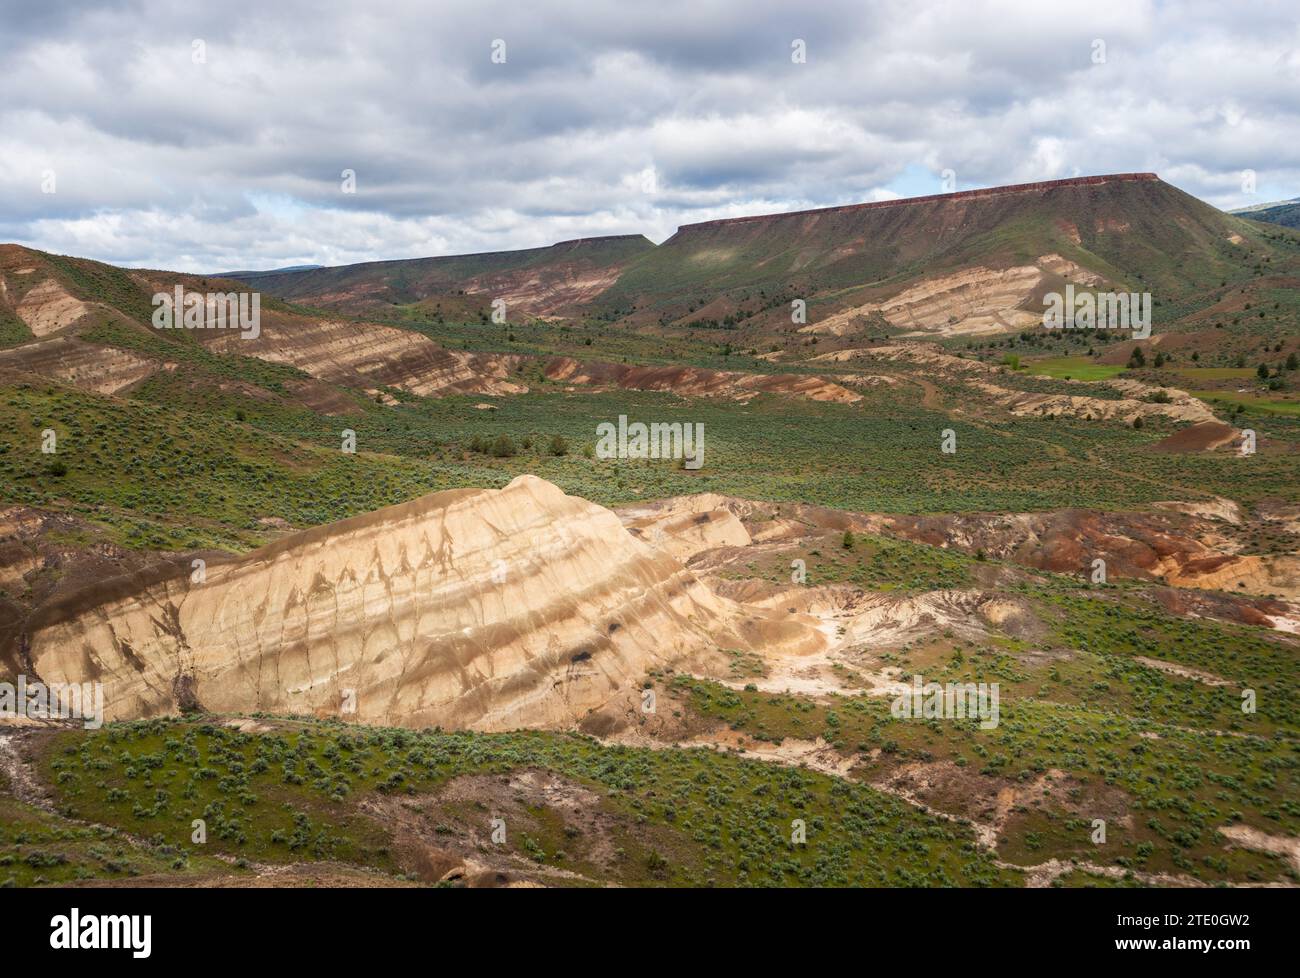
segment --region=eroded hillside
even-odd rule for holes
[[[767,643],[802,650],[818,647],[822,637],[806,622],[738,608],[701,586],[682,565],[629,537],[612,514],[533,477],[520,477],[502,490],[454,490],[287,538],[236,561],[214,562],[197,575],[186,565],[154,568],[83,589],[37,609],[10,650],[48,682],[104,682],[110,719],[129,719],[198,706],[219,712],[265,711],[336,715],[345,710],[363,722],[486,729],[579,725],[588,713],[629,690],[650,669],[669,664],[708,669],[724,648],[752,649]]]
[[[215,278],[118,267],[11,246],[0,247],[0,681],[101,682],[108,727],[98,733],[38,717],[0,724],[0,885],[143,878],[167,885],[1292,885],[1297,881],[1296,636],[1300,628],[1300,427],[1293,398],[1300,236],[1222,215],[1148,174],[1125,174],[686,226],[658,248],[638,236],[572,241],[546,249]],[[1039,328],[1045,294],[1068,286],[1153,292],[1153,335]],[[196,292],[259,291],[258,329],[154,329],[152,296],[180,287]],[[901,716],[898,698],[927,682],[999,689],[996,715]],[[625,421],[700,432],[693,458],[607,449],[598,433]],[[197,817],[210,822],[210,850],[188,842]]]

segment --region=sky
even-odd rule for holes
[[[656,0],[652,3],[532,0],[526,3],[121,0],[92,3],[3,0],[0,48],[0,240],[129,266],[208,272],[527,248],[579,237],[640,232],[657,242],[695,221],[1110,172],[1149,171],[1216,206],[1231,208],[1300,196],[1300,21],[1295,2],[1088,2]]]

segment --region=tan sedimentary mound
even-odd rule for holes
[[[373,390],[382,386],[398,388],[420,396],[466,393],[495,395],[527,392],[526,386],[509,381],[509,370],[520,361],[517,357],[446,350],[418,333],[376,324],[312,319],[270,313],[263,315],[259,337],[249,338],[232,329],[199,334],[225,354],[252,356],[297,367],[315,378],[348,387]]]
[[[722,547],[748,547],[754,540],[730,504],[731,498],[710,493],[671,498],[661,503],[654,503],[640,507],[624,507],[619,510],[619,516],[631,533],[686,563],[697,554]]]
[[[1100,398],[1084,394],[1048,394],[1010,388],[997,381],[1012,378],[1006,367],[952,355],[929,343],[906,342],[877,347],[838,352],[844,360],[869,360],[910,364],[932,371],[935,377],[956,380],[978,391],[1017,416],[1061,417],[1132,424],[1135,418],[1165,417],[1174,421],[1217,425],[1217,417],[1205,403],[1182,390],[1157,387],[1127,378],[1114,378],[1096,383],[1119,391],[1126,396],[1119,398]],[[1086,390],[1090,382],[1067,380],[1060,383]]]
[[[602,362],[582,362],[566,357],[549,360],[544,371],[548,379],[559,382],[621,387],[625,389],[670,392],[685,396],[715,396],[745,401],[763,393],[799,397],[815,401],[832,401],[840,403],[857,403],[863,396],[823,378],[804,374],[756,374],[681,366],[640,366]]]
[[[750,564],[763,553],[790,555],[818,546],[827,533],[853,532],[899,538],[1059,573],[1087,575],[1095,558],[1103,558],[1110,576],[1165,582],[1177,588],[1230,591],[1230,601],[1210,595],[1181,595],[1173,604],[1211,616],[1293,631],[1291,602],[1300,597],[1300,554],[1242,554],[1240,540],[1225,531],[1247,521],[1239,504],[1227,499],[1158,502],[1153,511],[1119,512],[1071,509],[1034,513],[968,513],[925,515],[854,513],[799,503],[771,503],[709,493],[670,498],[618,509],[628,531],[682,560],[720,594],[754,607],[789,608],[817,613],[801,593],[815,593],[803,586],[774,593],[761,580],[741,583],[719,573]],[[1279,505],[1273,519],[1291,525],[1291,506]]]
[[[625,266],[621,263],[604,267],[585,267],[580,265],[525,269],[499,274],[478,277],[466,283],[466,293],[504,299],[508,307],[530,315],[545,316],[560,315],[591,302],[617,281]]]
[[[71,295],[55,280],[51,278],[40,282],[28,290],[15,309],[16,313],[35,336],[42,337],[76,323],[91,311],[90,305]]]
[[[891,325],[913,331],[909,335],[979,335],[1026,328],[1042,323],[1042,307],[1033,308],[1031,301],[1052,276],[1067,276],[1085,285],[1097,284],[1100,278],[1058,255],[1050,254],[1039,257],[1036,263],[1005,268],[974,266],[949,274],[925,278],[888,299],[847,309],[800,328],[800,332],[844,336],[862,331],[874,313],[879,313]]]
[[[825,642],[810,620],[743,607],[716,596],[676,559],[628,534],[615,514],[532,476],[520,476],[502,490],[453,490],[293,535],[238,560],[208,567],[204,584],[191,583],[188,566],[176,572],[111,582],[36,612],[25,637],[33,670],[47,681],[102,681],[109,719],[152,715],[196,703],[209,710],[317,713],[376,723],[490,729],[572,725],[616,697],[632,694],[649,669],[671,663],[694,672],[725,668],[725,649],[775,647],[789,653],[818,651]]]
[[[1199,424],[1216,422],[1217,418],[1207,404],[1182,391],[1167,388],[1168,403],[1139,400],[1132,398],[1105,399],[1081,395],[1047,394],[1011,390],[994,384],[972,381],[970,385],[990,396],[1016,416],[1063,417],[1085,420],[1118,421],[1131,425],[1135,419],[1162,416],[1175,421],[1185,421]]]
[[[1224,555],[1216,554],[1202,559],[1189,561],[1166,574],[1166,579],[1175,586],[1231,591],[1239,590],[1249,594],[1272,594],[1294,599],[1300,597],[1300,556],[1291,554],[1271,555]]]
[[[63,335],[0,351],[0,369],[10,369],[34,374],[68,383],[82,389],[102,394],[115,394],[157,373],[164,365],[119,349],[96,345]]]

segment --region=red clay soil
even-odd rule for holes
[[[1161,561],[1173,557],[1181,564],[1206,554],[1205,549],[1192,533],[1174,524],[1184,522],[1162,514],[1116,513],[1073,509],[1051,512],[1005,516],[986,514],[959,514],[929,517],[891,516],[892,532],[915,541],[938,546],[956,546],[964,550],[982,550],[994,557],[1053,572],[1086,572],[1094,558],[1105,559],[1109,573],[1118,577],[1152,578]]]
[[[1151,446],[1152,450],[1170,453],[1191,453],[1216,450],[1235,441],[1239,433],[1230,425],[1219,422],[1202,422],[1182,429]]]
[[[1152,594],[1167,612],[1181,616],[1195,615],[1272,628],[1272,622],[1269,616],[1285,615],[1290,611],[1285,603],[1270,598],[1259,598],[1182,588],[1171,588],[1161,587],[1152,589]]]

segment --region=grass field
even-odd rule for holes
[[[1300,397],[1293,395],[1282,397],[1268,395],[1254,391],[1226,393],[1218,390],[1192,390],[1188,392],[1227,414],[1239,406],[1246,409],[1246,413],[1255,412],[1293,417],[1300,417]]]
[[[930,805],[966,817],[992,819],[993,814],[974,808],[977,799],[1006,796],[1011,802],[998,825],[998,855],[1016,865],[1075,859],[1126,869],[1178,873],[1210,881],[1300,880],[1283,859],[1240,849],[1226,850],[1217,829],[1237,822],[1273,835],[1294,835],[1300,827],[1300,731],[1288,705],[1296,701],[1295,644],[1258,629],[1173,618],[1147,606],[1141,594],[1106,589],[1100,592],[1030,592],[1053,631],[1034,642],[1012,639],[977,642],[938,637],[878,653],[875,665],[897,666],[905,683],[915,674],[927,682],[997,682],[1001,689],[1000,721],[996,729],[982,729],[976,720],[908,721],[891,718],[888,696],[836,696],[825,700],[728,688],[714,682],[686,677],[671,680],[689,714],[716,719],[762,743],[822,738],[853,763],[853,777],[886,780],[909,773],[930,787],[920,797]],[[1139,654],[1202,669],[1213,668],[1234,680],[1219,688],[1147,666]],[[1241,691],[1248,683],[1262,704],[1254,715],[1241,712]],[[1094,817],[1107,821],[1107,842],[1100,847],[1091,840]]]
[[[184,875],[219,871],[238,871],[211,856],[196,854],[191,857],[178,845],[131,838],[114,828],[78,824],[19,801],[9,793],[6,777],[0,772],[0,888],[66,884],[89,879],[119,880],[156,873]]]
[[[913,512],[1018,511],[1080,506],[1125,508],[1178,494],[1190,499],[1216,493],[1242,499],[1295,496],[1293,473],[1285,454],[1263,452],[1247,460],[1227,455],[1153,454],[1147,446],[1175,429],[1154,424],[1140,432],[1113,425],[1077,425],[1050,419],[1015,419],[999,423],[962,420],[875,391],[861,404],[845,406],[763,396],[747,405],[646,392],[566,392],[557,385],[539,384],[535,393],[492,400],[493,410],[480,410],[481,398],[412,399],[388,409],[358,399],[358,415],[326,418],[283,398],[255,398],[212,385],[195,387],[181,372],[159,374],[125,401],[40,383],[0,387],[0,499],[70,511],[114,530],[128,546],[246,548],[266,539],[259,520],[275,516],[297,527],[329,522],[445,488],[500,485],[527,471],[604,505],[708,491],[775,501],[803,501],[857,511]],[[589,458],[600,422],[615,421],[620,413],[634,420],[704,424],[706,466],[692,473],[669,461]],[[1288,437],[1290,414],[1256,422],[1263,436]],[[515,452],[500,458],[472,448],[506,435]],[[41,433],[49,427],[57,433],[58,458],[40,453]],[[955,456],[940,452],[941,433],[950,427],[958,436]],[[341,452],[343,429],[357,432],[357,455]],[[546,448],[555,434],[568,440],[568,454],[552,456]]]
[[[1068,356],[1025,362],[1024,367],[1029,374],[1042,374],[1059,379],[1071,379],[1087,381],[1105,380],[1123,373],[1126,368],[1122,366],[1101,364],[1086,356]]]
[[[762,745],[823,741],[850,762],[847,777],[700,748],[660,750],[613,745],[578,734],[412,731],[258,715],[253,730],[234,729],[215,718],[162,718],[47,734],[37,755],[37,772],[55,791],[58,816],[30,809],[0,790],[0,884],[14,886],[159,873],[225,875],[245,865],[332,861],[418,878],[421,847],[446,847],[552,872],[558,885],[1019,885],[1023,868],[1056,859],[1075,864],[1056,886],[1129,885],[1137,876],[1100,877],[1102,870],[1223,882],[1300,881],[1278,855],[1227,845],[1220,829],[1237,824],[1274,836],[1300,832],[1300,733],[1295,641],[1264,629],[1176,617],[1159,610],[1138,586],[1095,588],[1064,580],[1060,586],[1019,585],[1045,631],[972,640],[941,634],[864,654],[860,668],[896,667],[903,682],[996,682],[1001,690],[998,726],[984,730],[977,720],[897,720],[887,697],[862,695],[801,696],[739,687],[765,670],[739,656],[732,686],[666,671],[649,676],[664,709],[697,731],[717,723]],[[972,559],[864,537],[849,553],[828,556],[817,573],[821,582],[958,586]],[[976,842],[973,828],[920,811],[888,792],[919,777],[919,799],[939,812],[991,826],[993,851]],[[1153,667],[1144,657],[1221,676],[1216,686]],[[503,813],[511,828],[499,850],[486,843],[488,820]],[[418,811],[428,832],[415,841],[403,827],[402,811]],[[807,843],[790,841],[795,818],[806,825]],[[1256,696],[1256,712],[1240,709],[1247,687]],[[1093,841],[1097,818],[1107,823],[1105,843]],[[206,839],[194,842],[195,820],[202,820]]]
[[[1173,372],[1183,379],[1186,384],[1194,387],[1199,386],[1198,382],[1207,381],[1241,381],[1246,382],[1245,386],[1251,386],[1256,376],[1255,370],[1251,368],[1219,367],[1189,367],[1179,366],[1173,368]]]
[[[340,723],[276,722],[274,733],[248,734],[210,723],[158,719],[60,734],[49,742],[42,766],[67,814],[158,840],[179,850],[184,861],[207,853],[282,863],[324,858],[405,871],[386,824],[360,803],[389,796],[427,805],[449,842],[476,831],[486,836],[491,809],[466,809],[443,789],[459,778],[495,778],[521,771],[545,771],[594,794],[615,851],[599,857],[594,842],[544,803],[530,805],[507,837],[507,851],[537,864],[634,885],[1008,885],[1018,878],[975,850],[969,830],[925,814],[860,784],[811,772],[738,759],[708,750],[665,751],[607,746],[576,735],[533,733],[493,735],[348,727]],[[793,819],[806,822],[807,844],[790,842]],[[191,840],[195,818],[207,824],[207,842],[197,847]]]

